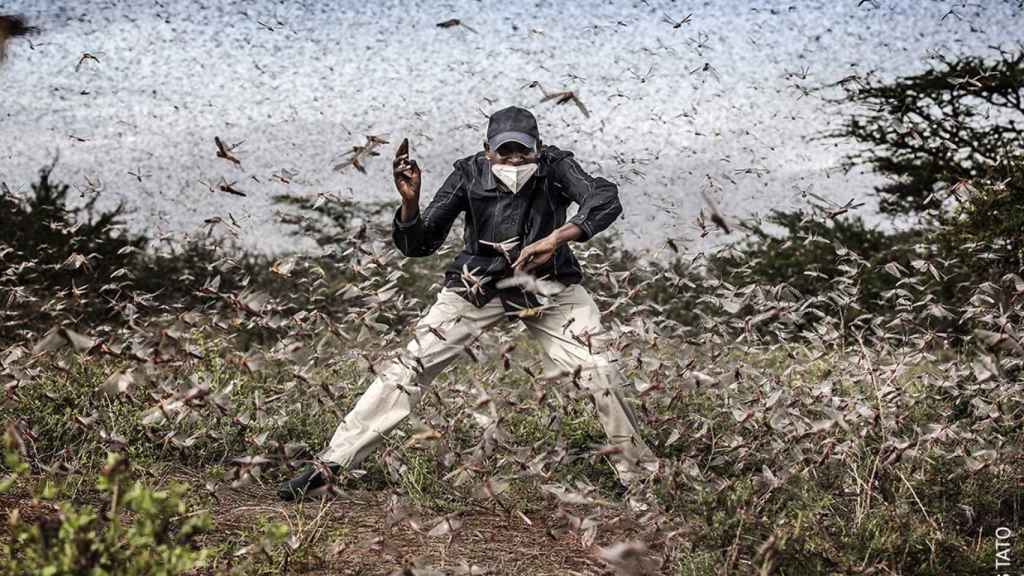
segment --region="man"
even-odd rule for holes
[[[415,325],[415,334],[400,357],[386,365],[340,424],[318,462],[280,486],[278,496],[289,501],[327,484],[335,473],[357,464],[410,414],[435,377],[486,329],[505,319],[522,321],[545,352],[546,373],[559,370],[591,393],[601,423],[614,450],[610,451],[619,481],[627,487],[657,467],[657,461],[638,433],[638,423],[622,395],[623,379],[608,350],[610,335],[602,329],[598,307],[580,283],[583,270],[567,244],[571,241],[585,242],[606,228],[622,213],[617,187],[606,179],[588,176],[569,152],[541,144],[536,118],[527,110],[510,106],[491,115],[483,151],[454,162],[454,168],[425,210],[419,211],[421,172],[415,161],[408,159],[407,141],[401,145],[394,161],[395,184],[403,200],[394,217],[393,242],[407,257],[424,257],[435,253],[445,241],[457,216],[465,214],[464,248],[446,268],[444,285],[426,315]],[[566,222],[566,209],[572,201],[580,205],[576,214]]]

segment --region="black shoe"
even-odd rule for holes
[[[321,468],[311,465],[307,465],[297,476],[290,480],[280,483],[278,490],[278,495],[282,500],[290,501],[304,497],[307,493],[327,485],[328,478]],[[340,464],[325,464],[333,477],[340,472],[341,468]]]

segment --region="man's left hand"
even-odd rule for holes
[[[516,261],[513,264],[513,268],[517,271],[523,271],[528,272],[548,262],[553,256],[558,246],[557,235],[553,233],[524,247]]]

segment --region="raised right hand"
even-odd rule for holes
[[[393,163],[393,170],[396,186],[402,198],[404,204],[413,206],[418,205],[421,183],[421,172],[415,160],[409,158],[409,148],[408,139],[404,138],[397,151]]]

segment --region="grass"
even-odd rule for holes
[[[926,361],[893,371],[891,387],[900,391],[898,399],[879,400],[877,384],[857,375],[864,369],[859,357],[835,353],[801,363],[802,350],[781,348],[771,353],[733,353],[722,363],[717,384],[695,388],[673,403],[667,396],[644,401],[652,444],[660,448],[674,429],[682,438],[660,452],[673,471],[653,492],[661,506],[686,529],[686,544],[674,562],[679,574],[710,574],[725,564],[741,570],[769,567],[777,574],[848,572],[879,563],[913,568],[918,574],[983,573],[994,563],[994,549],[983,542],[997,525],[1020,518],[1019,460],[967,474],[938,450],[965,450],[969,439],[929,446],[918,440],[915,453],[889,466],[878,465],[898,437],[911,437],[924,425],[938,421],[957,426],[944,398],[923,382],[942,368]],[[177,422],[146,426],[140,420],[169,384],[155,381],[113,398],[96,392],[109,374],[124,367],[120,361],[70,354],[31,385],[19,386],[0,414],[5,421],[19,421],[34,433],[31,450],[36,461],[65,462],[72,471],[65,479],[71,499],[89,499],[80,482],[98,471],[114,436],[124,443],[126,456],[155,480],[185,469],[196,475],[193,491],[203,482],[228,485],[236,468],[230,461],[242,454],[274,454],[274,446],[300,442],[312,449],[325,443],[336,421],[324,415],[344,413],[365,386],[358,363],[341,361],[310,373],[311,383],[289,387],[286,368],[272,363],[256,374],[217,359],[224,354],[211,343],[204,346],[202,360],[176,373],[189,378],[181,388],[207,383],[212,398],[221,393],[234,405],[235,416],[223,415],[211,402],[197,405]],[[343,486],[343,490],[371,489],[397,494],[412,507],[439,515],[501,509],[473,492],[483,475],[512,478],[501,505],[528,514],[542,513],[548,505],[537,499],[542,480],[520,475],[509,455],[536,447],[563,447],[572,458],[569,464],[551,469],[551,482],[591,485],[608,495],[616,482],[608,464],[586,456],[604,437],[585,397],[568,394],[565,405],[549,402],[503,414],[507,441],[465,485],[449,481],[445,455],[472,451],[483,431],[453,400],[468,393],[457,384],[474,380],[486,367],[463,363],[449,370],[434,383],[446,402],[427,394],[418,414],[421,419],[452,424],[440,440],[409,446],[407,432],[399,432],[365,465],[366,475]],[[275,521],[265,518],[211,541],[211,570],[234,565],[230,560],[243,545],[270,550],[244,569],[262,573],[280,572],[285,563],[296,573],[319,570],[327,543],[359,539],[343,525],[327,528],[301,514],[290,519],[290,545]],[[797,425],[828,415],[820,397],[822,384],[833,384],[828,401],[844,415],[846,428],[837,425],[809,435],[820,440],[797,444]],[[495,383],[509,396],[532,394],[529,381],[518,372],[508,372]],[[270,485],[291,473],[284,465],[267,467],[253,482]],[[196,496],[193,506],[218,508],[216,501]],[[828,446],[843,459],[821,458]],[[768,541],[774,542],[770,556],[759,550]],[[740,422],[737,411],[752,410],[752,415]],[[777,477],[774,483],[763,473],[766,467]],[[337,395],[328,399],[322,381]],[[854,406],[872,407],[872,412],[859,412]],[[978,418],[970,409],[962,418]]]
[[[678,574],[990,574],[995,564],[995,529],[1021,530],[1023,463],[1020,453],[1024,390],[1020,358],[970,340],[939,348],[905,317],[898,340],[836,329],[842,322],[823,313],[816,329],[781,338],[755,332],[717,303],[701,331],[640,308],[645,302],[620,306],[605,322],[619,326],[620,366],[628,384],[642,384],[645,392],[629,391],[648,443],[661,457],[661,471],[639,493],[651,507],[647,516],[627,511],[617,496],[613,468],[596,451],[606,440],[588,398],[566,383],[537,382],[539,347],[509,327],[479,340],[480,364],[462,357],[438,377],[411,419],[339,486],[337,497],[294,505],[277,502],[273,487],[323,447],[342,418],[404,337],[417,312],[403,300],[387,301],[375,317],[361,300],[343,306],[331,299],[349,286],[342,282],[315,284],[299,275],[274,288],[279,307],[260,314],[232,304],[230,295],[209,296],[197,321],[154,314],[144,331],[110,327],[105,343],[160,350],[159,362],[140,362],[107,352],[4,355],[0,375],[6,391],[0,417],[24,439],[23,457],[32,467],[0,502],[5,510],[35,510],[32,497],[46,482],[62,486],[63,498],[78,505],[103,499],[93,484],[113,450],[129,459],[134,477],[155,488],[187,481],[189,510],[210,510],[214,528],[196,542],[210,552],[199,574],[386,573],[424,563],[458,574],[462,561],[506,573],[557,574],[600,571],[599,554],[625,542],[642,541],[666,572]],[[1008,333],[1023,316],[1006,295],[1000,315],[971,311],[971,322]],[[808,302],[748,301],[740,310],[789,306],[779,320]],[[127,392],[108,393],[111,375],[134,374]],[[517,342],[508,370],[493,352],[512,339]],[[370,295],[387,283],[372,275],[362,289]],[[604,295],[603,309],[615,302],[616,289],[599,285]],[[417,430],[437,431],[433,439],[414,440]],[[714,282],[715,297],[731,298]]]

